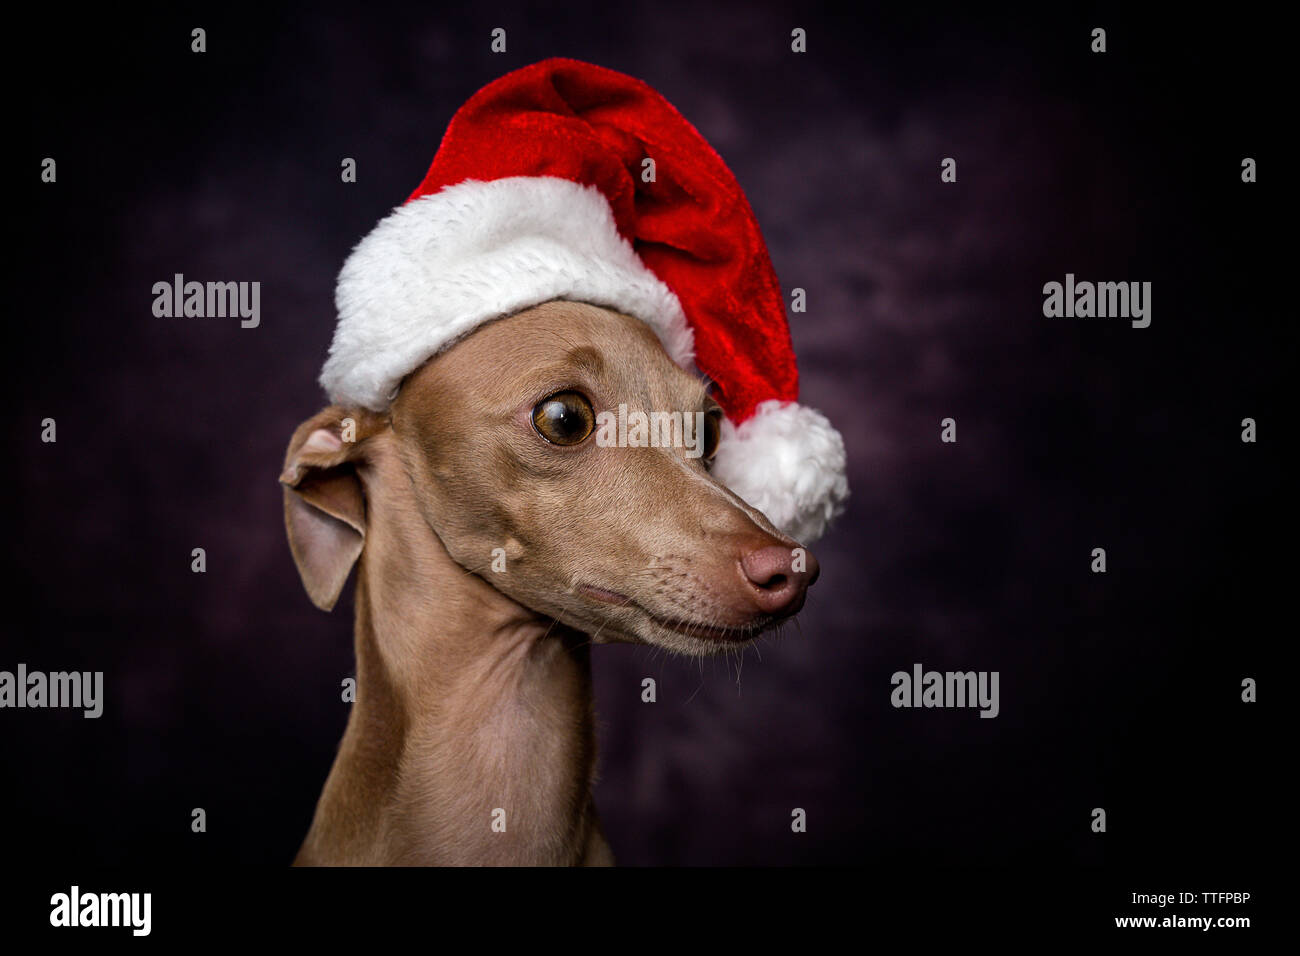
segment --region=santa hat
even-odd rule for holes
[[[843,440],[821,413],[798,404],[798,377],[781,292],[755,217],[733,174],[693,126],[650,86],[620,73],[569,59],[550,59],[508,74],[481,89],[454,115],[425,179],[406,202],[387,216],[354,248],[339,275],[336,297],[339,321],[320,381],[335,402],[384,411],[404,376],[484,323],[554,299],[586,302],[623,312],[650,324],[675,363],[705,373],[726,416],[712,474],[798,541],[819,537],[848,497]]]

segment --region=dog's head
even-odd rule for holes
[[[636,319],[591,305],[554,301],[483,326],[406,377],[386,415],[332,407],[303,425],[291,441],[284,473],[288,534],[307,589],[318,606],[331,607],[363,545],[367,520],[363,486],[351,469],[364,469],[368,445],[391,443],[410,483],[415,508],[454,561],[521,605],[593,635],[593,639],[644,642],[691,654],[705,654],[742,643],[799,611],[818,570],[814,557],[709,474],[723,415],[701,381],[672,363],[649,327]],[[356,436],[344,434],[344,420],[358,423]]]

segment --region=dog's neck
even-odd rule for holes
[[[367,532],[356,581],[356,631],[357,695],[340,748],[297,862],[376,864],[562,864],[611,862],[596,818],[591,793],[595,753],[588,637],[534,614],[455,563],[419,513],[413,488],[391,450],[372,459],[361,474],[366,496]]]

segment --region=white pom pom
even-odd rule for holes
[[[750,504],[765,513],[776,526],[801,543],[810,543],[822,535],[832,520],[842,512],[849,494],[846,472],[846,454],[841,436],[822,413],[797,403],[771,400],[759,404],[753,416],[738,427],[725,420],[712,474]]]

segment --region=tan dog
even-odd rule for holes
[[[283,472],[288,538],[306,589],[317,607],[331,609],[356,561],[357,699],[297,864],[612,864],[591,797],[596,754],[588,645],[610,641],[640,642],[700,656],[735,647],[799,610],[817,571],[816,560],[708,474],[718,412],[700,381],[675,366],[645,323],[595,306],[555,301],[485,325],[408,376],[386,415],[334,406],[302,424],[291,439]],[[704,456],[691,458],[684,447],[601,447],[590,432],[590,416],[624,403],[632,409],[708,413]]]

